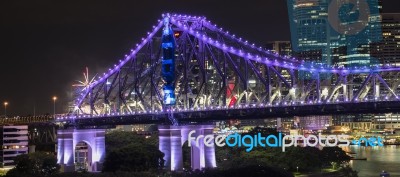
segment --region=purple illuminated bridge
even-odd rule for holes
[[[171,108],[164,108],[162,87],[164,83],[161,77],[161,61],[162,57],[161,42],[163,20],[159,20],[141,41],[134,48],[107,71],[102,74],[86,87],[81,87],[75,101],[74,111],[68,114],[57,116],[57,121],[61,122],[88,125],[133,123],[138,122],[162,122],[171,114],[180,121],[197,121],[236,118],[264,118],[273,117],[355,113],[375,113],[400,111],[399,90],[400,81],[399,76],[400,67],[396,66],[374,64],[348,68],[331,66],[315,63],[310,63],[284,56],[265,50],[208,21],[205,17],[174,14],[166,14],[162,17],[168,17],[175,34],[176,48],[175,52],[176,60],[176,94],[176,105]]]
[[[76,129],[105,125],[114,125],[138,123],[163,123],[167,120],[175,125],[159,125],[160,150],[165,154],[165,166],[174,171],[183,170],[182,145],[189,140],[188,131],[195,130],[197,136],[213,135],[213,126],[203,125],[192,125],[176,126],[176,122],[198,122],[212,120],[265,118],[335,114],[400,112],[399,90],[399,81],[400,67],[379,64],[346,68],[306,62],[273,53],[251,43],[213,24],[204,17],[172,14],[165,14],[141,42],[107,71],[87,85],[80,88],[74,104],[75,109],[71,113],[56,116],[56,122],[61,123],[66,127],[71,126],[75,129],[58,130],[58,162],[65,171],[75,171],[74,155],[77,144],[86,143],[90,150],[87,166],[90,171],[101,171],[105,153],[104,129]],[[166,108],[163,103],[163,89],[164,83],[161,73],[162,61],[161,38],[164,25],[172,28],[174,32],[175,48],[175,84],[176,106]],[[191,147],[191,168],[196,169],[216,167],[214,146],[208,147],[202,143]]]

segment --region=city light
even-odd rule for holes
[[[55,120],[56,116],[56,109],[55,106],[56,108],[56,103],[57,97],[55,96],[52,97],[53,101],[53,116]]]
[[[8,102],[4,102],[5,113],[4,114],[7,119],[7,107],[9,103]]]

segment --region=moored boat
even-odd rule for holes
[[[390,177],[390,174],[387,172],[383,170],[380,174],[380,177]]]

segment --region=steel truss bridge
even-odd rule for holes
[[[180,121],[185,121],[236,118],[265,118],[272,117],[350,113],[374,113],[400,111],[399,95],[400,91],[399,68],[394,66],[382,65],[355,66],[350,68],[331,66],[315,63],[311,63],[284,56],[265,50],[221,28],[202,17],[173,14],[165,14],[162,18],[169,18],[170,24],[174,32],[176,46],[175,83],[176,105],[172,107],[163,106],[163,98],[162,87],[164,82],[160,74],[162,67],[161,62],[162,58],[161,39],[163,27],[163,19],[159,21],[141,42],[106,72],[85,87],[81,87],[75,101],[75,109],[72,113],[57,116],[56,121],[83,124],[106,124],[130,122],[160,122],[172,115]]]

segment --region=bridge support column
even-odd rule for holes
[[[205,164],[205,168],[215,168],[216,166],[215,148],[214,144],[213,142],[213,146],[210,147],[206,146],[204,148]],[[204,134],[205,136],[209,135],[213,135],[213,126],[207,126],[209,127],[204,127]]]
[[[97,172],[102,170],[102,165],[104,161],[105,155],[105,130],[100,129],[96,129],[90,130],[92,129],[82,130],[75,130],[58,130],[57,133],[58,150],[57,151],[57,162],[61,167],[61,171],[66,172],[70,172],[75,171],[75,148],[78,143],[83,142],[88,145],[88,157],[87,161],[85,165],[88,171]]]
[[[197,137],[203,134],[203,138],[200,138],[199,142],[197,147],[195,139],[191,141],[191,166],[193,170],[197,169],[208,168],[212,168],[216,167],[215,150],[214,144],[210,147],[205,146],[203,140],[205,136],[209,135],[213,135],[213,126],[209,125],[201,125],[197,126],[159,126],[159,147],[160,151],[164,153],[165,166],[172,171],[183,171],[183,160],[182,147],[188,139],[188,135],[193,129],[195,132],[191,137]]]
[[[57,153],[57,162],[61,167],[61,171],[66,172],[75,171],[74,160],[73,140],[73,130],[59,130],[57,133],[57,148],[58,146]]]
[[[181,127],[179,126],[159,126],[159,150],[165,154],[164,159],[165,161],[164,166],[168,168],[172,171],[182,171],[183,167],[183,160],[181,140]]]

